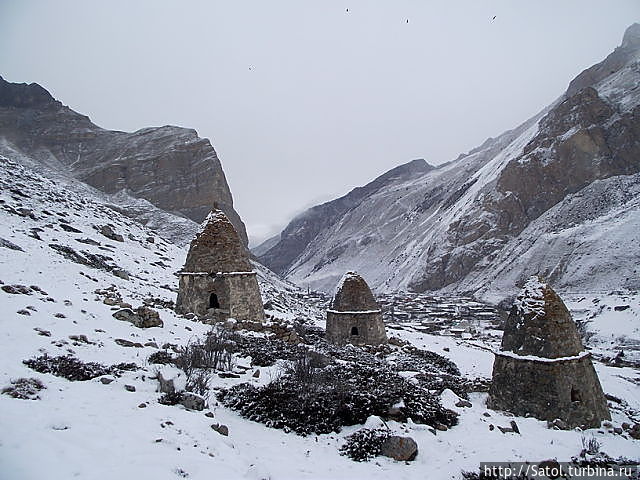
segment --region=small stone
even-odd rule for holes
[[[381,454],[399,461],[411,461],[416,458],[418,451],[417,443],[411,437],[391,436],[385,439],[381,447]]]
[[[21,315],[30,316],[31,314],[28,310],[22,309],[20,311],[19,309],[16,313]]]
[[[514,433],[520,434],[520,432],[519,428],[517,424],[514,420],[511,420],[510,423],[512,429]]]
[[[156,342],[150,341],[148,342],[147,342],[143,345],[146,346],[151,347],[157,349],[159,348]]]
[[[34,330],[38,332],[38,335],[49,337],[51,336],[51,332],[47,330],[44,330],[38,327],[35,327]]]
[[[211,428],[220,434],[224,436],[228,436],[229,432],[229,428],[225,425],[219,424],[214,424],[210,426],[212,427]]]
[[[449,347],[445,347],[444,346],[443,351],[449,352],[450,350],[450,348]]]
[[[463,407],[467,408],[472,407],[472,405],[469,401],[462,399],[455,404],[456,407]]]
[[[105,385],[107,385],[113,382],[115,380],[112,378],[106,377],[102,377],[101,379],[100,377],[100,382]]]
[[[136,391],[136,387],[132,385],[124,385],[125,389],[130,392],[134,392]]]
[[[261,369],[256,369],[253,374],[252,377],[255,378],[259,378],[261,373],[260,370]]]
[[[491,417],[491,414],[489,412],[485,412],[484,411],[483,416],[487,417]]]
[[[214,418],[214,413],[210,411],[209,411],[205,413],[205,416],[209,418]]]
[[[126,347],[132,347],[141,348],[144,346],[141,344],[136,342],[132,342],[128,340],[124,339],[115,339],[114,342],[121,346]]]
[[[489,425],[489,430],[492,431],[495,429],[494,425],[492,424]]]
[[[147,406],[147,404],[143,402],[144,403],[139,404],[138,407],[139,408],[146,408]]]
[[[621,434],[623,433],[623,429],[619,427],[614,427],[613,431],[615,431],[613,432],[617,434]]]
[[[218,374],[218,377],[221,378],[225,379],[228,378],[240,378],[240,375],[228,372],[222,372]]]
[[[448,429],[449,428],[445,425],[440,423],[436,423],[434,427],[438,430],[441,431],[447,431]]]

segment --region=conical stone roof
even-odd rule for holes
[[[530,355],[547,358],[555,358],[575,356],[584,350],[576,327],[566,306],[554,290],[537,276],[532,276],[526,283],[517,298],[505,325],[501,349],[512,352],[518,355]]]
[[[380,309],[369,287],[366,282],[360,275],[355,272],[347,272],[343,277],[332,300],[331,309],[340,312],[371,311]]]
[[[252,270],[247,251],[241,241],[237,232],[225,214],[219,210],[213,210],[204,221],[199,232],[191,243],[183,271],[192,272],[216,273],[221,272],[248,272]]]

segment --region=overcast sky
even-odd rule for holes
[[[57,98],[104,128],[128,131],[169,124],[193,128],[211,140],[220,157],[239,212],[254,243],[280,230],[301,209],[339,196],[398,165],[419,157],[435,165],[447,161],[529,118],[560,95],[574,75],[607,56],[620,42],[625,28],[640,18],[639,0],[519,0],[488,1],[366,0],[342,1],[322,0],[134,1],[0,0],[0,75],[11,82],[39,82]]]

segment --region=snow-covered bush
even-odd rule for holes
[[[36,400],[40,398],[38,394],[39,391],[46,388],[44,384],[39,379],[33,378],[20,378],[16,380],[11,380],[11,385],[3,388],[1,393],[9,395],[14,398]]]
[[[411,383],[383,364],[373,366],[352,364],[332,364],[314,373],[313,382],[304,383],[295,375],[286,373],[263,387],[241,384],[218,392],[217,397],[225,405],[238,411],[246,418],[263,423],[274,428],[290,429],[301,435],[339,431],[342,426],[360,424],[372,415],[388,417],[390,407],[402,401],[404,406],[400,407],[400,414],[393,417],[403,420],[409,418],[418,423],[453,425],[457,422],[457,415],[441,406],[439,400],[423,387]]]
[[[381,454],[381,446],[390,435],[390,431],[385,428],[379,428],[377,429],[361,429],[345,438],[346,442],[339,449],[341,455],[345,455],[355,461],[366,461]]]
[[[50,357],[46,354],[36,358],[22,361],[25,365],[40,373],[50,373],[56,376],[62,377],[72,381],[83,381],[109,374],[117,374],[124,370],[133,370],[137,369],[137,365],[130,363],[122,363],[110,366],[106,366],[95,362],[84,362],[72,356],[64,356]]]
[[[243,356],[250,356],[252,360],[252,365],[264,367],[273,365],[278,359],[293,360],[306,350],[304,346],[289,344],[281,340],[264,338],[265,337],[244,336],[238,335],[235,339],[235,350]]]

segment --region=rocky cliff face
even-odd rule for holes
[[[281,241],[269,251],[276,252],[293,232],[305,237],[303,249],[277,266],[291,280],[329,291],[345,271],[354,269],[364,274],[375,289],[444,290],[474,292],[493,298],[498,287],[503,295],[516,283],[535,273],[553,273],[555,283],[566,288],[579,288],[579,280],[586,280],[590,288],[640,288],[639,275],[624,267],[624,276],[617,278],[604,266],[624,264],[619,255],[633,262],[640,254],[632,227],[638,222],[633,208],[639,199],[632,179],[640,170],[640,25],[633,25],[625,34],[622,45],[598,65],[584,71],[556,102],[528,121],[447,164],[384,185],[337,212],[320,216],[332,218],[322,229],[311,230],[299,221],[313,216],[314,208],[297,218],[283,231]],[[601,185],[624,185],[630,195],[611,206],[607,213],[592,206],[603,204]],[[540,235],[548,241],[551,234],[575,240],[569,245],[561,241],[546,243],[552,250],[541,251]],[[577,240],[571,232],[580,229],[587,232],[591,224],[599,229]],[[586,244],[600,255],[597,260],[585,258]],[[495,276],[497,271],[512,283],[508,287]],[[270,266],[272,261],[268,252],[260,258]],[[526,248],[537,248],[534,257]],[[554,220],[547,218],[553,210]]]
[[[232,196],[219,160],[209,140],[200,138],[194,130],[171,126],[144,129],[131,133],[105,130],[93,124],[88,117],[79,114],[56,100],[41,86],[9,83],[0,77],[0,152],[10,156],[23,155],[108,193],[124,191],[131,196],[141,198],[166,211],[200,222],[204,219],[214,205],[227,214],[246,244],[247,239],[245,227],[233,206]]]

